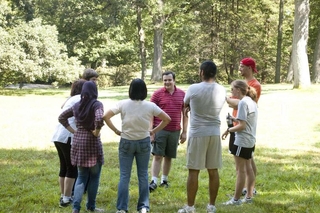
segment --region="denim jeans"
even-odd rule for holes
[[[73,209],[80,211],[81,205],[82,197],[84,193],[86,183],[88,182],[87,194],[87,201],[86,205],[87,209],[92,210],[96,209],[95,203],[96,205],[96,197],[98,190],[99,183],[102,164],[98,162],[95,166],[91,167],[78,167],[78,175],[75,186],[74,193],[73,205]],[[89,181],[88,181],[89,175],[90,177]]]
[[[151,146],[150,141],[150,137],[139,140],[129,140],[121,138],[119,146],[119,153],[120,175],[120,180],[118,185],[118,189],[117,210],[123,210],[128,211],[129,195],[129,184],[131,175],[132,165],[135,157],[137,167],[137,171],[139,184],[139,197],[137,206],[137,210],[140,210],[141,208],[145,208],[149,211],[149,194],[148,171],[148,165],[149,163]]]

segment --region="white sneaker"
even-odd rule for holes
[[[126,211],[124,210],[119,210],[115,213],[126,213]]]
[[[195,208],[193,206],[191,207],[187,205],[185,206],[181,209],[178,210],[178,213],[195,213]]]
[[[143,208],[139,210],[139,213],[147,213],[147,209],[145,208]]]
[[[217,210],[215,206],[213,205],[208,204],[207,207],[207,213],[216,213]]]
[[[235,200],[233,199],[235,198],[231,198],[230,200],[222,204],[225,205],[241,205],[242,204],[242,200],[241,199]]]
[[[253,199],[252,198],[248,198],[246,197],[242,199],[242,203],[249,203],[247,204],[253,203]]]

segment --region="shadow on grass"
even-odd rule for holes
[[[66,90],[67,89],[0,89],[0,95],[7,96],[17,96],[36,95],[40,95],[44,96],[49,95],[62,95],[66,93],[67,91],[69,94],[70,89]]]
[[[227,149],[223,147],[223,167],[220,171],[220,187],[216,205],[220,212],[284,212],[317,212],[320,207],[319,201],[320,197],[319,191],[320,181],[319,177],[320,173],[320,153],[311,151],[303,151],[291,149],[273,149],[258,147],[255,159],[258,170],[258,174],[256,186],[258,193],[252,205],[234,206],[230,207],[221,205],[228,199],[227,194],[233,194],[235,179],[235,171],[233,157],[227,153]],[[46,150],[22,149],[0,149],[1,186],[0,195],[2,199],[0,206],[2,212],[70,212],[69,208],[59,208],[58,203],[60,194],[58,181],[59,165],[57,153],[54,147]],[[150,203],[151,211],[156,213],[175,212],[186,203],[186,190],[187,170],[185,166],[185,152],[186,145],[180,145],[178,149],[178,157],[173,162],[169,179],[170,187],[166,189],[158,188],[155,192],[150,194]],[[97,203],[97,207],[105,208],[107,212],[116,212],[117,187],[119,176],[118,153],[118,143],[107,143],[103,144],[105,160],[102,172]],[[208,202],[208,179],[207,172],[203,170],[199,176],[199,188],[196,201],[197,212],[205,212],[205,207]],[[135,212],[138,198],[138,181],[136,175],[136,167],[134,162],[130,186],[130,201],[129,212]],[[81,206],[85,206],[85,196]],[[152,157],[148,164],[151,166]]]

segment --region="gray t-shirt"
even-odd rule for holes
[[[220,123],[221,125],[220,117],[220,113],[223,106],[225,102],[226,92],[224,87],[216,83],[201,82],[190,86],[187,91],[184,99],[184,103],[190,105],[190,115],[189,132],[189,137],[198,137],[207,136],[220,135]]]
[[[256,130],[258,113],[256,101],[255,103],[250,97],[246,96],[239,101],[238,106],[237,118],[235,119],[239,120],[246,121],[246,127],[244,130],[235,133],[235,141],[234,143],[235,145],[247,148],[251,148],[255,145],[256,137]]]

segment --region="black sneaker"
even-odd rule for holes
[[[68,202],[64,202],[62,198],[60,201],[59,207],[66,207],[72,204],[72,199],[68,199],[70,200]]]
[[[159,187],[169,188],[167,187],[169,187],[168,182],[164,180],[160,185]]]
[[[150,192],[154,191],[157,187],[157,184],[152,180],[149,185],[149,190]]]

